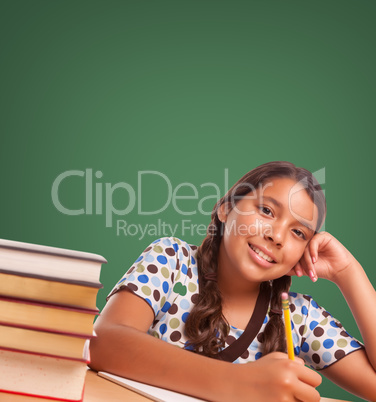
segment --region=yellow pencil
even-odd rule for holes
[[[290,360],[294,360],[294,352],[291,326],[290,315],[289,304],[288,295],[285,291],[282,294],[282,307],[284,315],[285,329],[288,356]]]

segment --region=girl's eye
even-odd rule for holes
[[[259,208],[262,213],[269,216],[273,216],[273,214],[271,210],[267,207],[263,206],[260,206]]]
[[[295,229],[294,230],[294,234],[295,232],[297,236],[303,239],[306,239],[305,235],[302,231]]]

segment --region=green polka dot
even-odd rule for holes
[[[320,322],[320,325],[326,325],[328,322],[328,318],[326,318]]]
[[[175,278],[175,281],[178,281],[180,279],[181,275],[181,271],[179,269],[178,273]]]
[[[164,306],[164,305],[166,301],[166,297],[164,295],[161,299],[160,304],[160,306]]]
[[[152,335],[156,338],[160,339],[159,338],[159,335],[157,331],[153,331]]]
[[[163,252],[163,248],[161,246],[155,245],[157,246],[154,246],[153,250],[157,253],[161,253]]]
[[[177,282],[174,287],[173,290],[175,293],[182,295],[180,296],[185,296],[187,292],[187,287],[183,285],[179,282]]]
[[[306,334],[306,333],[308,329],[307,325],[305,325],[302,334],[301,332],[302,335]],[[301,328],[299,328],[299,331],[301,331]]]
[[[174,318],[170,320],[169,324],[172,329],[175,329],[179,327],[180,323],[179,319],[175,318]]]
[[[145,268],[142,264],[138,264],[137,267],[136,271],[140,273],[144,272]]]
[[[337,342],[337,346],[342,348],[346,347],[348,343],[347,340],[343,339],[339,339]]]
[[[318,340],[314,340],[316,341],[313,341],[311,346],[314,351],[316,351],[320,349],[321,345],[321,344]]]
[[[302,320],[303,319],[301,315],[296,314],[294,315],[293,316],[293,322],[296,324],[301,324]]]
[[[188,290],[193,293],[194,292],[197,290],[197,286],[196,284],[191,282],[191,283],[188,284]]]
[[[161,268],[161,272],[163,276],[163,277],[167,278],[165,279],[169,278],[169,276],[170,274],[168,269],[166,268],[168,267],[163,267]]]
[[[147,286],[143,286],[141,289],[144,294],[148,296],[152,295],[151,294],[151,289]]]

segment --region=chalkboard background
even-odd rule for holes
[[[213,204],[240,176],[261,163],[273,160],[287,160],[318,174],[327,195],[328,213],[325,229],[338,238],[358,258],[375,286],[376,277],[373,261],[376,189],[374,183],[375,163],[375,33],[376,1],[208,1],[40,1],[3,0],[0,5],[1,82],[0,157],[0,237],[10,239],[102,254],[109,261],[102,269],[101,280],[104,286],[98,297],[98,308],[104,307],[106,294],[150,242],[163,235],[174,235],[195,244],[201,243]],[[311,294],[356,336],[360,336],[347,305],[334,284],[321,280],[314,285],[307,279],[295,279],[293,289]],[[325,380],[319,389],[322,395],[355,401],[359,400]]]

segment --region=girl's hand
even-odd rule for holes
[[[235,377],[233,383],[234,388],[231,392],[231,399],[238,401],[247,401],[251,400],[256,402],[273,401],[295,401],[320,402],[320,397],[319,393],[315,388],[320,385],[322,380],[320,375],[314,371],[304,366],[304,362],[298,358],[294,361],[288,359],[287,354],[279,352],[274,352],[265,356],[254,362],[246,364],[233,365]],[[222,400],[229,400],[227,396]]]
[[[336,283],[339,276],[351,268],[356,260],[348,250],[333,236],[326,232],[319,232],[312,238],[305,249],[304,254],[296,265],[288,274],[300,276],[307,275],[315,282],[319,278],[323,278]]]

